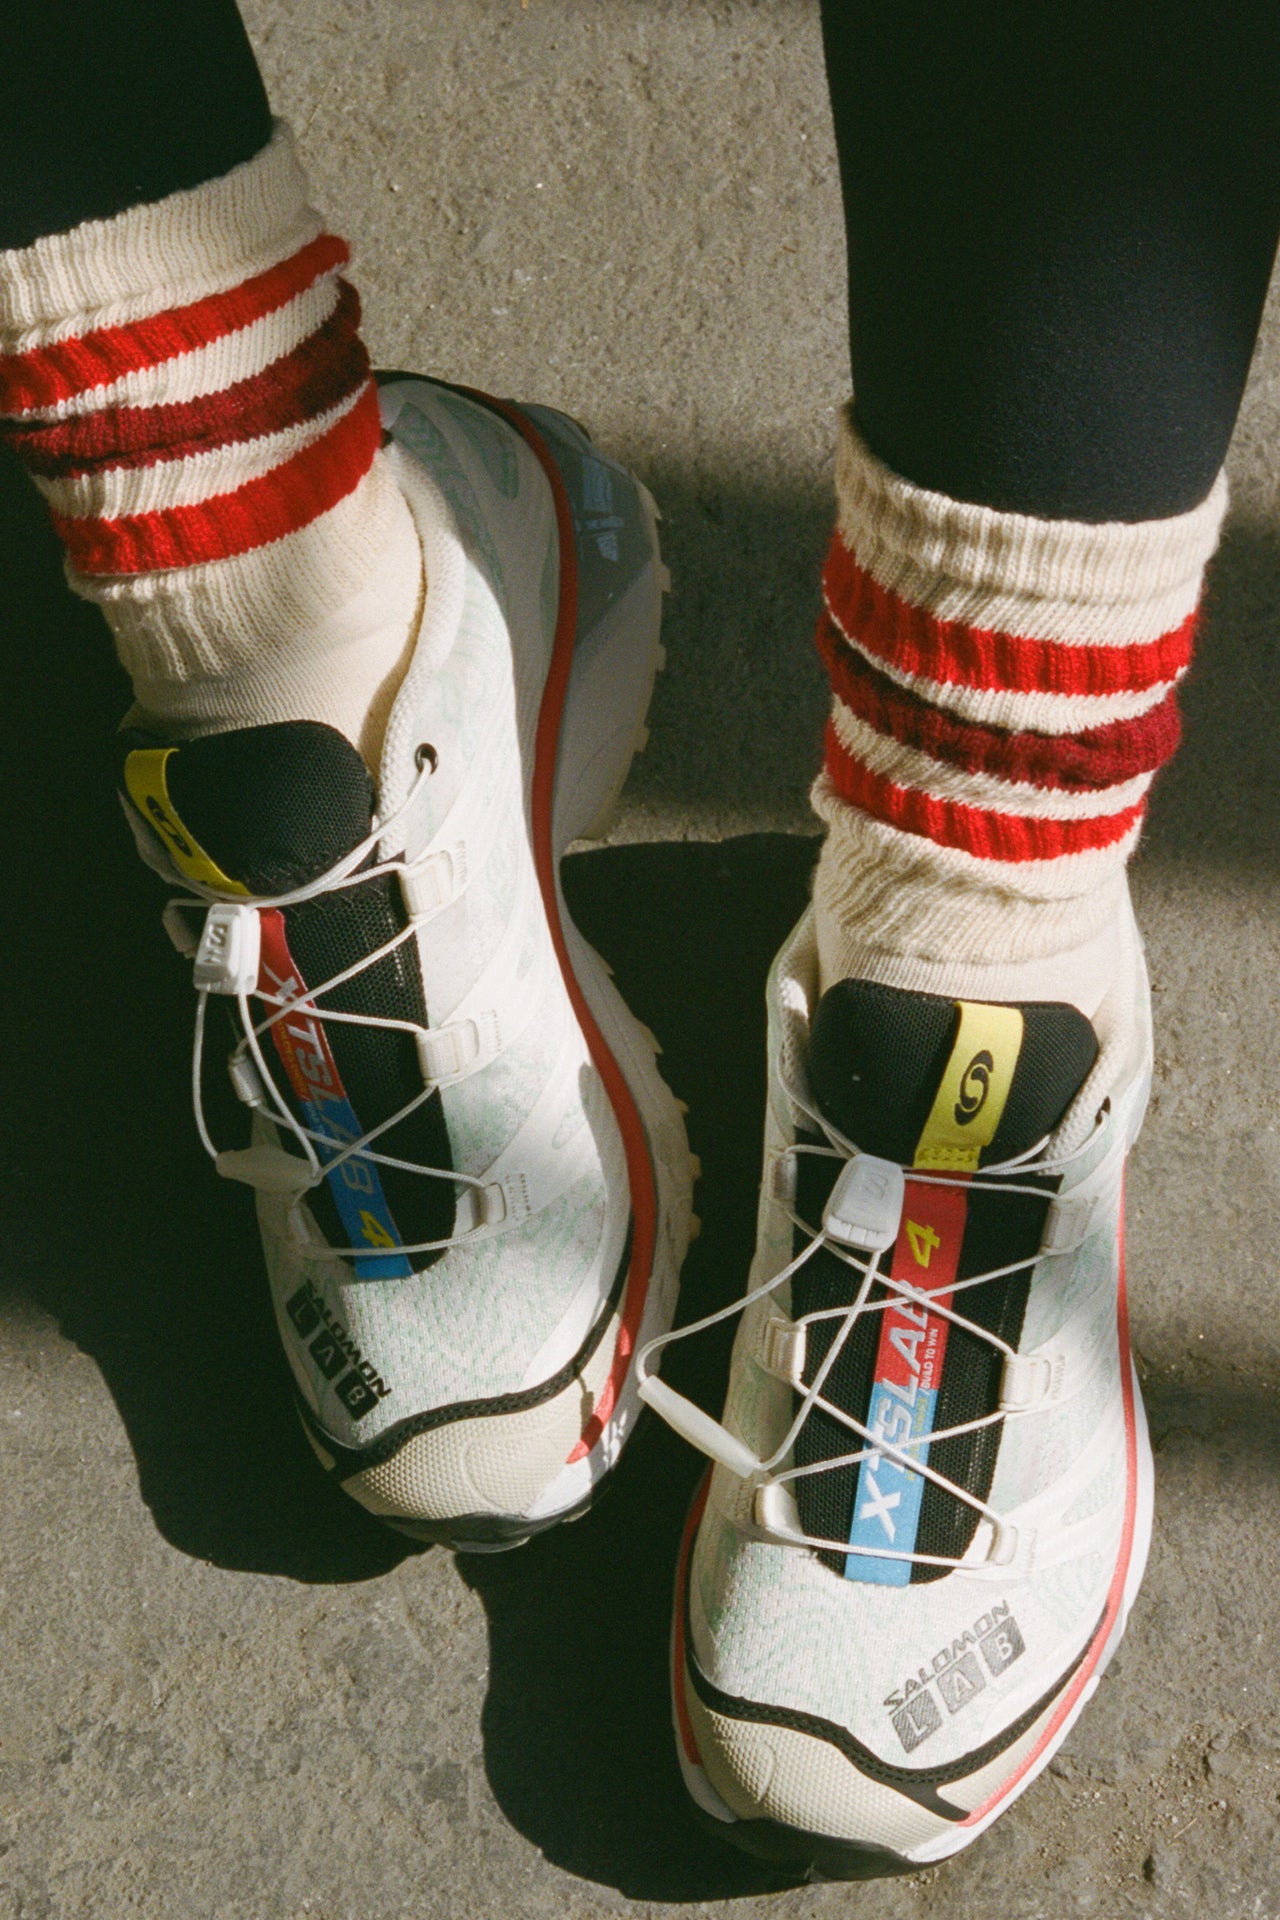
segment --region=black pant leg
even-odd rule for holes
[[[1186,510],[1204,497],[1225,454],[1245,383],[1280,228],[1280,9],[1273,0],[976,0],[823,0],[823,22],[847,217],[855,410],[864,437],[889,466],[919,484],[998,508],[1094,521],[1153,518]]]
[[[103,218],[218,176],[259,152],[271,136],[271,119],[264,87],[234,0],[0,0],[0,248],[24,247],[43,234],[65,231],[88,219]]]

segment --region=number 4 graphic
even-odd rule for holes
[[[932,1253],[940,1244],[939,1234],[931,1227],[909,1220],[905,1224],[910,1247],[917,1264],[928,1269]]]
[[[368,1244],[381,1248],[394,1249],[397,1243],[381,1222],[369,1210],[361,1210],[360,1216],[363,1234]]]

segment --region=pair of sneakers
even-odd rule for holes
[[[303,720],[178,742],[135,731],[124,736],[122,799],[142,855],[173,888],[164,919],[197,987],[193,1080],[197,1125],[219,1172],[254,1188],[272,1295],[303,1425],[322,1466],[362,1505],[405,1533],[472,1551],[502,1550],[587,1509],[647,1401],[712,1460],[679,1557],[672,1674],[678,1755],[694,1801],[725,1836],[801,1870],[843,1877],[937,1860],[965,1845],[1027,1785],[1064,1739],[1123,1630],[1150,1536],[1150,1458],[1126,1338],[1121,1239],[1122,1171],[1151,1076],[1141,945],[1093,1024],[1069,1006],[956,1001],[850,980],[821,993],[808,916],[779,956],[769,983],[769,1102],[756,1260],[744,1299],[722,1421],[673,1392],[657,1371],[672,1330],[695,1174],[678,1103],[657,1074],[654,1045],[567,914],[558,876],[562,852],[607,817],[638,745],[660,652],[661,567],[652,499],[564,416],[403,375],[380,387],[389,456],[422,538],[428,589],[416,650],[390,719],[376,790],[358,753],[333,729]],[[206,1091],[230,1042],[231,1087],[251,1112],[249,1145],[222,1144],[206,1116]]]

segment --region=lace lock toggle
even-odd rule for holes
[[[638,1385],[638,1395],[678,1434],[698,1450],[740,1478],[750,1480],[763,1472],[762,1463],[745,1442],[729,1432],[724,1426],[655,1375],[648,1375]]]
[[[194,983],[197,990],[222,995],[252,994],[257,988],[260,959],[261,930],[258,909],[244,904],[219,902],[209,906],[194,956]]]
[[[855,1153],[839,1173],[824,1212],[823,1232],[830,1239],[864,1252],[880,1252],[892,1247],[898,1235],[904,1201],[905,1177],[902,1166],[865,1153]]]

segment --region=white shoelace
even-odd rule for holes
[[[292,1112],[264,1055],[261,1038],[289,1016],[301,1012],[310,1020],[360,1026],[424,1037],[430,1030],[421,1023],[395,1017],[343,1012],[318,1004],[324,997],[393,953],[449,902],[412,914],[394,936],[331,977],[288,998],[272,992],[257,980],[256,958],[251,978],[217,989],[220,996],[234,999],[242,1036],[230,1055],[229,1070],[238,1097],[297,1140],[303,1157],[274,1146],[220,1152],[211,1136],[204,1111],[203,1080],[207,1006],[213,988],[198,986],[192,1060],[192,1098],[198,1137],[221,1172],[266,1190],[291,1194],[295,1208],[307,1194],[356,1156],[375,1165],[452,1183],[476,1194],[477,1223],[444,1239],[388,1246],[335,1247],[309,1244],[308,1251],[318,1258],[370,1260],[441,1251],[494,1234],[503,1222],[485,1220],[485,1180],[457,1170],[431,1167],[376,1151],[373,1144],[433,1096],[438,1083],[426,1079],[422,1090],[377,1124],[338,1148],[332,1136],[309,1127]],[[176,944],[194,959],[199,942],[190,940],[184,911],[218,909],[234,941],[237,918],[290,907],[391,875],[408,875],[430,857],[429,845],[413,862],[401,855],[363,868],[362,863],[410,811],[435,768],[434,751],[419,748],[417,774],[404,801],[384,820],[374,819],[370,833],[330,869],[299,888],[269,896],[233,897],[181,875],[184,892],[172,897],[165,911],[165,923]],[[251,996],[273,1010],[255,1019]]]
[[[887,1249],[863,1257],[802,1217],[775,1191],[775,1200],[797,1231],[810,1237],[799,1253],[769,1280],[715,1312],[646,1343],[637,1357],[641,1396],[694,1446],[753,1486],[755,1528],[775,1543],[847,1557],[853,1554],[947,1568],[1009,1564],[1017,1548],[1016,1530],[989,1504],[918,1458],[918,1450],[1038,1411],[1003,1408],[958,1424],[893,1443],[824,1396],[823,1388],[860,1318],[902,1305],[948,1321],[993,1347],[1007,1361],[1017,1359],[1017,1350],[997,1334],[940,1302],[940,1295],[952,1295],[1028,1270],[1037,1254],[944,1285],[935,1293],[894,1278],[880,1265]],[[777,1291],[822,1250],[847,1264],[855,1278],[854,1297],[848,1305],[815,1310],[789,1323],[796,1330],[835,1320],[838,1328],[809,1386],[792,1385],[801,1401],[779,1444],[765,1459],[650,1371],[654,1357],[665,1347],[722,1323]],[[789,1485],[807,1476],[852,1469],[882,1455],[907,1472],[919,1474],[977,1513],[980,1526],[963,1557],[867,1546],[807,1534],[789,1519],[794,1507]],[[957,1188],[972,1193],[1026,1194],[1051,1202],[1054,1190],[1028,1183],[1028,1176],[1058,1176],[1093,1148],[1106,1116],[1105,1105],[1089,1137],[1070,1153],[1055,1157],[1044,1152],[1048,1135],[1022,1154],[963,1177],[905,1168],[901,1171],[912,1183]],[[784,1466],[802,1429],[816,1408],[864,1442],[857,1450],[802,1466]],[[860,1157],[860,1150],[822,1117],[797,1088],[783,1081],[789,1099],[831,1143],[825,1147],[794,1143],[779,1154],[774,1169],[803,1155],[834,1159],[843,1166]],[[884,1299],[869,1298],[876,1284],[886,1290]]]

